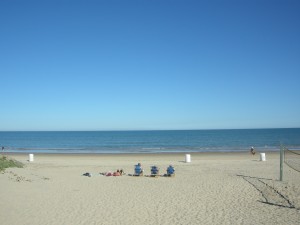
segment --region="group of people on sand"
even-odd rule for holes
[[[101,175],[108,176],[121,176],[125,174],[123,170],[124,169],[118,169],[117,171],[113,172],[108,172],[100,173]]]
[[[117,171],[113,172],[104,172],[100,173],[100,175],[107,176],[120,176],[125,175],[125,173],[123,169],[117,169]],[[139,164],[135,165],[134,172],[134,174],[130,174],[128,175],[135,176],[143,176],[144,174],[144,170],[142,167],[141,163],[137,163]],[[175,168],[171,165],[169,165],[166,171],[168,172],[162,176],[170,176],[170,177],[175,175]],[[159,176],[159,168],[156,166],[151,166],[151,175],[149,176]],[[88,176],[90,177],[93,175],[90,173],[85,173],[84,176]]]
[[[140,162],[134,166],[134,174],[130,174],[128,175],[135,176],[143,176],[144,174],[144,170]],[[118,170],[114,172],[108,172],[100,173],[101,175],[106,176],[121,176],[125,174],[123,170],[123,169]],[[175,174],[175,168],[171,165],[169,165],[166,171],[168,172],[163,176],[174,176]],[[159,168],[156,166],[151,166],[151,175],[149,176],[159,176]]]
[[[141,163],[137,163],[139,164],[135,165],[134,174],[134,176],[143,176],[144,171],[142,167]],[[164,174],[164,176],[174,176],[175,174],[175,168],[171,165],[169,165],[166,171],[167,171],[167,174]],[[159,169],[158,167],[154,165],[155,166],[151,166],[151,175],[149,176],[159,176]]]

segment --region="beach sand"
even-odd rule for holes
[[[34,162],[28,162],[28,154],[12,154],[8,156],[25,163],[25,168],[10,168],[0,174],[0,224],[11,225],[42,225],[49,224],[53,225],[78,224],[156,224],[245,224],[300,224],[300,173],[284,165],[284,182],[279,182],[279,152],[266,152],[266,161],[259,161],[259,153],[254,156],[247,153],[191,153],[191,163],[185,163],[185,153],[169,154],[126,154],[122,155],[82,154],[34,154]],[[127,176],[133,173],[134,164],[141,162],[146,174],[150,174],[150,166],[157,165],[162,175],[170,163],[175,166],[176,176],[172,178],[162,177],[156,178]],[[115,171],[122,168],[127,175],[119,177],[108,177],[98,174],[102,172]],[[92,177],[82,176],[86,172],[92,173]]]

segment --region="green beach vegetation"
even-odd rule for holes
[[[20,162],[16,160],[9,158],[6,156],[1,156],[0,159],[0,171],[4,171],[6,168],[15,167],[22,168],[24,166],[23,163]]]

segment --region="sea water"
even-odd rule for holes
[[[233,152],[248,151],[252,145],[257,151],[278,151],[281,144],[293,149],[300,150],[300,128],[288,128],[286,129],[243,129],[221,130],[179,130],[157,131],[54,131],[32,132],[0,132],[0,146],[4,146],[5,152],[26,153],[154,153],[177,152]]]

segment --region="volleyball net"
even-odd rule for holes
[[[299,172],[300,172],[300,151],[290,150],[287,148],[285,147],[283,148],[284,152],[284,163],[290,167],[291,168]]]

